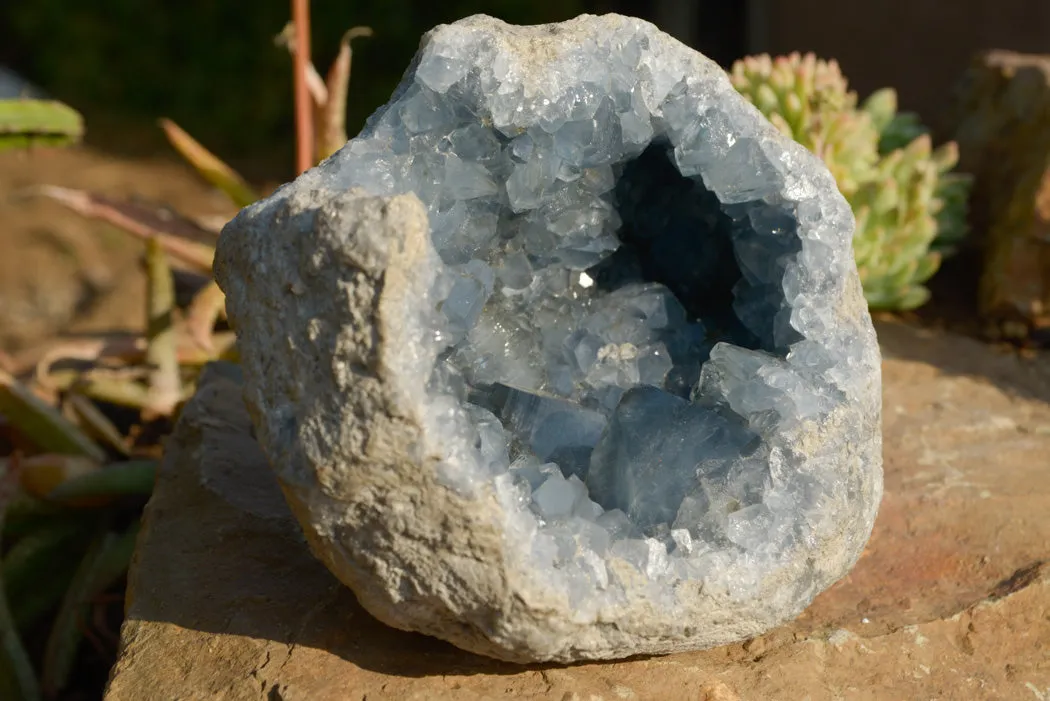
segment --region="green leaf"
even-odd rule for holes
[[[85,433],[97,441],[104,444],[126,456],[130,453],[127,439],[97,405],[85,396],[72,392],[65,399],[64,406]]]
[[[17,630],[24,634],[40,624],[54,613],[71,583],[77,567],[78,557],[83,551],[83,543],[70,542],[64,551],[55,553],[55,557],[48,562],[49,568],[32,587],[10,594],[13,621]]]
[[[778,95],[768,83],[761,83],[757,88],[754,94],[753,101],[756,107],[764,114],[768,115],[781,110],[781,104]]]
[[[89,616],[91,601],[112,584],[126,571],[132,557],[139,528],[137,523],[123,534],[102,531],[97,534],[81,560],[56,616],[45,648],[42,675],[42,685],[45,693],[53,697],[66,687]]]
[[[21,492],[12,497],[8,505],[3,523],[2,538],[3,542],[13,542],[18,539],[61,518],[67,517],[71,512],[60,505],[49,503]]]
[[[10,547],[3,559],[3,579],[16,627],[23,631],[56,606],[61,599],[75,570],[77,559],[90,537],[90,522],[83,517],[55,519],[21,538]]]
[[[157,465],[156,461],[130,461],[106,466],[99,470],[68,480],[55,488],[47,496],[48,501],[61,503],[91,498],[125,496],[149,496],[152,492],[156,477]]]
[[[886,178],[876,188],[876,193],[873,199],[872,207],[875,212],[880,214],[896,210],[900,205],[900,199],[898,181],[892,178]]]
[[[102,377],[96,378],[91,376],[78,374],[71,380],[71,384],[76,387],[77,391],[96,400],[137,409],[144,409],[150,406],[151,399],[148,387],[135,381],[124,379],[115,379]]]
[[[921,258],[912,278],[914,283],[923,283],[930,279],[938,270],[942,261],[942,255],[938,252],[930,252]]]
[[[29,656],[23,644],[11,612],[8,596],[4,584],[4,577],[0,577],[0,698],[28,701],[38,701],[41,697],[39,684]],[[4,520],[7,506],[10,502],[13,490],[12,483],[17,482],[17,476],[6,471],[0,478],[3,482],[0,492],[0,531]]]
[[[902,291],[895,299],[894,304],[895,309],[901,311],[907,311],[918,308],[926,303],[930,297],[930,293],[928,289],[922,286],[917,285]]]
[[[869,114],[879,132],[883,132],[891,122],[896,114],[898,101],[896,91],[891,88],[883,88],[872,93],[862,104],[861,109]]]
[[[100,461],[105,459],[105,451],[55,409],[40,399],[5,371],[0,370],[0,411],[17,430],[39,447],[48,452],[84,456]]]
[[[956,142],[952,141],[941,145],[931,153],[931,158],[939,173],[943,174],[948,172],[958,164],[959,156],[959,149]]]
[[[888,285],[891,289],[897,288],[904,289],[912,283],[919,264],[918,260],[911,258],[903,258],[895,250],[893,253],[893,263],[890,267],[886,280]]]
[[[35,701],[41,698],[39,685],[30,659],[23,645],[8,603],[7,596],[2,583],[0,583],[0,698],[28,701]]]
[[[12,148],[23,148],[37,144],[46,145],[66,145],[78,142],[82,137],[84,129],[82,116],[71,108],[57,101],[17,98],[19,99],[0,99],[0,151]]]

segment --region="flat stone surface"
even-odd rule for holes
[[[391,629],[375,621],[308,551],[255,442],[236,384],[214,375],[187,410],[170,445],[165,467],[150,505],[129,584],[128,618],[122,630],[122,650],[106,697],[107,701],[194,699],[314,701],[397,699],[708,699],[1037,699],[1050,698],[1050,571],[1050,483],[1050,356],[1024,361],[968,339],[885,322],[877,327],[884,355],[885,496],[872,539],[855,570],[825,593],[797,620],[750,641],[705,651],[600,664],[517,666],[471,655],[434,639]]]

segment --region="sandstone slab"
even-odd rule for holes
[[[718,699],[1045,699],[1050,692],[1050,499],[1050,357],[1029,361],[998,354],[976,341],[895,324],[878,327],[883,351],[886,493],[872,539],[854,571],[819,597],[798,620],[747,642],[703,651],[601,664],[516,666],[472,655],[434,639],[389,628],[367,615],[353,597],[311,554],[254,439],[233,371],[213,370],[179,423],[147,514],[129,584],[128,617],[122,631],[122,649],[107,692],[107,701],[201,700],[490,699]]]

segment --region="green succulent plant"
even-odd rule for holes
[[[0,151],[11,149],[22,149],[32,146],[61,146],[78,142],[83,135],[83,120],[79,113],[66,105],[52,100],[21,98],[0,98]]]
[[[934,149],[929,133],[913,113],[898,113],[896,92],[889,88],[877,91],[860,104],[836,61],[819,59],[813,53],[772,57],[765,55],[747,57],[734,64],[729,75],[735,88],[764,114],[776,128],[822,158],[854,212],[857,224],[853,243],[856,260],[866,298],[873,309],[911,310],[925,303],[931,295],[923,284],[938,270],[943,257],[951,252],[967,233],[967,203],[971,178],[952,171],[958,160],[958,148],[953,141]]]

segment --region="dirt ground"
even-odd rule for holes
[[[119,333],[138,331],[144,326],[144,277],[140,261],[144,246],[129,236],[108,225],[87,220],[56,203],[30,194],[33,187],[46,184],[86,189],[114,197],[144,198],[196,217],[229,217],[236,211],[219,192],[207,185],[187,166],[173,159],[118,159],[87,148],[0,152],[0,283],[0,349],[16,357],[30,358],[41,345],[60,334]]]

